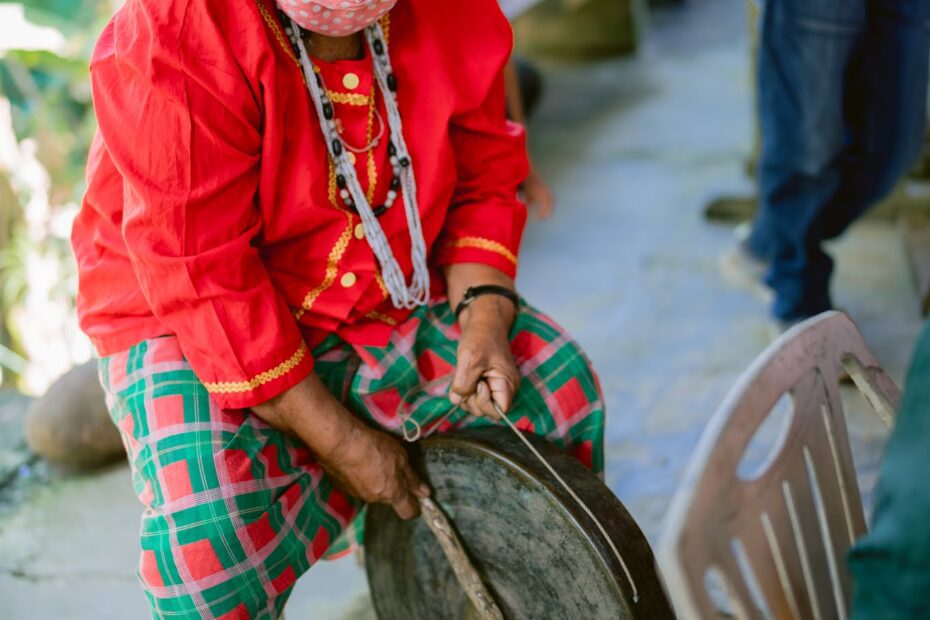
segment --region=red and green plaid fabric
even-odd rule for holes
[[[147,340],[124,352],[101,360],[101,375],[112,417],[122,433],[133,472],[133,486],[145,508],[142,519],[139,576],[155,618],[279,619],[295,580],[317,560],[344,552],[360,539],[362,503],[340,491],[299,442],[269,427],[247,411],[218,409],[185,360],[174,337]],[[493,423],[452,408],[447,398],[459,332],[448,303],[421,308],[397,328],[388,347],[352,347],[333,337],[315,350],[317,374],[354,414],[389,432],[411,436]],[[526,306],[518,317],[512,333],[512,348],[523,378],[511,415],[519,428],[544,436],[600,473],[603,467],[604,407],[596,377],[580,348],[548,317]]]

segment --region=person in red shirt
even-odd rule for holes
[[[558,325],[517,297],[513,281],[526,212],[516,193],[528,170],[523,129],[506,120],[503,69],[511,51],[512,33],[495,0],[432,2],[428,0],[129,0],[104,29],[91,62],[91,78],[99,130],[88,159],[88,191],[72,235],[80,276],[78,307],[81,323],[98,350],[109,409],[123,436],[143,511],[139,576],[155,618],[279,618],[295,580],[318,559],[337,555],[361,540],[360,517],[366,502],[387,502],[405,519],[418,515],[418,500],[429,494],[396,439],[495,422],[499,408],[522,429],[545,436],[600,473],[603,467],[604,401],[587,358]]]

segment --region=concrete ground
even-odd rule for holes
[[[528,298],[564,323],[588,351],[600,373],[609,405],[607,481],[654,543],[660,537],[663,514],[705,424],[741,372],[770,341],[765,305],[748,293],[728,286],[718,273],[717,256],[732,240],[732,229],[702,221],[702,206],[719,193],[752,189],[743,176],[743,163],[751,148],[752,119],[744,0],[703,0],[686,7],[653,11],[647,48],[637,57],[579,66],[545,66],[547,94],[532,127],[532,147],[537,163],[558,194],[558,211],[550,221],[531,224],[526,240],[519,286]],[[0,620],[131,620],[146,617],[144,600],[134,581],[139,511],[130,488],[128,470],[122,466],[91,476],[67,477],[38,465],[21,469],[19,480],[0,495]],[[851,313],[884,366],[899,383],[920,323],[901,248],[892,225],[869,222],[858,226],[835,247],[839,267],[835,284],[836,301]],[[352,558],[316,566],[297,586],[287,617],[327,619],[372,618],[363,571]],[[846,399],[856,459],[867,502],[886,432],[852,391]]]

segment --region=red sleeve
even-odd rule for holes
[[[514,278],[516,274],[520,243],[526,220],[526,207],[517,197],[518,188],[528,175],[528,164],[523,127],[507,120],[503,72],[499,70],[484,100],[477,109],[459,115],[453,119],[450,129],[451,142],[457,158],[458,182],[437,249],[437,264],[468,263],[483,263],[496,268]]]
[[[106,30],[92,65],[92,87],[100,131],[108,152],[124,181],[123,236],[139,282],[153,312],[166,329],[177,336],[185,356],[220,408],[242,408],[257,405],[295,385],[312,371],[312,361],[294,318],[270,279],[254,243],[262,229],[261,219],[255,202],[261,142],[259,104],[237,70],[234,59],[220,53],[205,59],[187,50],[187,42],[217,37],[215,49],[228,50],[207,20],[199,19],[196,33],[177,25],[172,37],[162,37],[142,3],[129,4],[120,20],[125,32]]]

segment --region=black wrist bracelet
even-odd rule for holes
[[[468,288],[463,298],[455,309],[455,316],[457,320],[461,314],[473,301],[479,297],[489,295],[495,295],[507,298],[514,304],[515,309],[519,310],[520,302],[520,297],[512,290],[504,286],[488,284],[490,285],[481,285]]]

